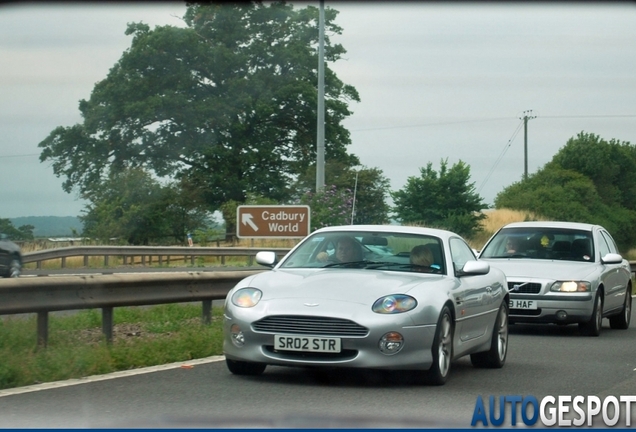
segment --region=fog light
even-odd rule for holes
[[[382,336],[379,342],[379,349],[383,354],[388,355],[392,355],[398,353],[402,348],[404,343],[403,336],[396,332],[389,332]]]
[[[237,347],[240,347],[244,346],[245,341],[243,332],[242,332],[240,328],[237,324],[233,324],[230,329],[232,343]]]
[[[556,318],[559,320],[565,320],[567,317],[568,316],[566,311],[562,310],[560,310],[556,312]]]

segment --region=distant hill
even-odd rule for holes
[[[23,225],[31,225],[35,227],[33,233],[35,237],[70,237],[74,235],[73,230],[75,230],[77,235],[82,233],[83,226],[79,219],[80,218],[69,216],[65,217],[45,216],[32,216],[28,217],[9,218],[14,227],[18,228]]]

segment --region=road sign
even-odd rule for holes
[[[237,208],[237,237],[242,238],[248,237],[255,238],[293,238],[304,237],[308,235],[310,231],[310,211],[309,206],[303,205],[244,205]]]

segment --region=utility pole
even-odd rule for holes
[[[319,39],[318,62],[318,94],[317,117],[317,150],[316,173],[316,192],[323,190],[325,183],[325,157],[324,130],[325,126],[324,89],[324,1],[320,0],[319,19]]]
[[[532,115],[532,110],[527,110],[523,112],[523,117],[519,117],[524,121],[524,175],[523,179],[526,180],[528,177],[528,143],[527,128],[528,120],[536,118],[537,117]]]

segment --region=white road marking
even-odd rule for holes
[[[116,372],[100,375],[96,375],[77,379],[73,379],[33,385],[10,389],[0,390],[0,397],[64,387],[94,382],[101,381],[142,374],[184,367],[185,368],[202,364],[224,360],[225,356],[214,356],[205,358],[168,364]]]

